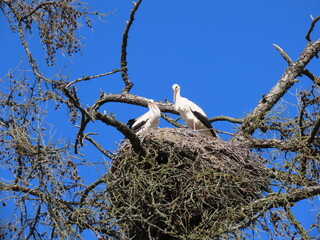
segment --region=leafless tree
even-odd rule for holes
[[[11,219],[1,221],[0,238],[10,237],[14,239],[81,239],[83,230],[91,230],[99,239],[206,239],[254,237],[256,232],[263,231],[273,237],[278,235],[290,238],[313,239],[309,232],[315,229],[319,232],[319,221],[314,222],[310,229],[304,229],[290,209],[296,202],[307,199],[311,200],[320,193],[319,175],[320,149],[320,98],[319,93],[320,79],[307,68],[309,62],[319,55],[320,39],[312,40],[312,32],[320,18],[313,18],[306,36],[306,47],[302,50],[299,58],[295,62],[280,46],[274,45],[288,65],[281,77],[272,89],[262,97],[257,106],[241,120],[226,116],[214,117],[209,121],[228,121],[239,125],[228,142],[211,140],[200,134],[184,128],[158,129],[141,138],[113,115],[101,112],[101,107],[112,102],[147,106],[148,98],[129,93],[133,85],[128,74],[127,49],[129,32],[142,0],[134,3],[122,37],[119,68],[99,74],[71,80],[57,72],[55,76],[45,76],[26,39],[29,34],[38,34],[46,53],[47,65],[54,65],[57,51],[61,50],[69,56],[81,50],[81,37],[76,33],[82,21],[91,28],[91,18],[105,16],[96,12],[89,12],[85,5],[77,0],[34,1],[20,0],[1,0],[0,7],[13,32],[19,35],[31,68],[24,72],[16,68],[0,79],[3,84],[0,96],[2,113],[0,122],[1,167],[12,175],[12,179],[1,179],[0,185],[2,206],[7,207],[13,203]],[[87,186],[78,171],[83,143],[88,143],[114,162],[110,171]],[[91,106],[85,107],[78,95],[78,83],[108,76],[121,71],[124,87],[117,93],[101,93]],[[74,145],[64,140],[58,140],[50,134],[51,124],[46,121],[46,113],[62,106],[68,107],[70,123],[79,126]],[[89,122],[98,121],[113,127],[123,134],[126,139],[116,154],[106,149],[90,134]],[[285,103],[280,100],[302,76],[307,76],[310,81],[304,90],[297,94],[297,116],[286,116]],[[163,118],[174,126],[182,126],[165,113],[178,114],[171,103],[158,102]],[[239,179],[232,176],[233,171],[241,171],[243,177]],[[223,166],[217,166],[217,159],[223,162]],[[190,149],[183,144],[188,142]]]

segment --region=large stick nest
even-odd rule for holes
[[[209,137],[196,131],[185,129],[164,129],[151,130],[141,137],[142,145],[147,151],[147,155],[142,157],[134,153],[129,141],[124,141],[119,150],[111,168],[108,179],[108,191],[112,198],[111,206],[119,221],[129,237],[133,239],[204,239],[226,227],[239,222],[245,218],[238,210],[243,206],[256,199],[260,198],[263,191],[268,186],[267,177],[263,173],[263,167],[257,158],[249,150],[239,146]]]

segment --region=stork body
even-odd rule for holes
[[[174,92],[174,96],[175,108],[179,113],[181,117],[185,122],[187,125],[195,130],[202,130],[204,131],[200,131],[207,135],[213,137],[217,137],[217,135],[215,131],[214,131],[208,118],[204,111],[197,105],[191,101],[186,98],[180,96],[180,86],[177,84],[173,84],[172,88]]]
[[[130,119],[127,124],[136,134],[140,134],[148,129],[153,128],[157,128],[159,124],[159,118],[161,114],[160,110],[154,101],[151,99],[150,101],[149,99],[148,105],[149,111],[144,114],[141,116],[135,119]]]

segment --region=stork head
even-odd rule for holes
[[[174,84],[172,87],[172,88],[174,92],[174,103],[176,100],[176,96],[179,91],[180,94],[180,86],[178,84]]]

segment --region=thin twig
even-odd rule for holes
[[[104,149],[101,145],[94,140],[88,136],[90,134],[85,134],[84,139],[88,140],[90,142],[101,152],[107,157],[111,159],[114,159],[114,155],[113,153],[109,151]]]
[[[71,85],[78,82],[83,81],[87,81],[92,79],[101,77],[109,75],[122,71],[122,67],[121,69],[112,70],[111,72],[107,72],[107,73],[100,74],[89,76],[85,76],[81,78],[79,78],[73,81],[68,83],[66,86],[67,89],[70,85]]]
[[[134,18],[136,11],[137,11],[142,0],[139,0],[137,3],[133,2],[134,6],[131,11],[129,21],[127,21],[127,24],[123,34],[121,49],[121,55],[120,64],[122,69],[121,74],[122,72],[122,78],[125,83],[125,86],[123,90],[122,89],[122,93],[128,93],[132,87],[134,85],[133,84],[129,79],[129,77],[127,71],[128,71],[127,66],[127,52],[128,38],[128,34],[131,26],[134,20]]]
[[[314,18],[311,16],[312,21],[311,24],[311,25],[305,37],[308,42],[312,42],[311,38],[310,37],[311,33],[313,30],[315,25],[320,19],[320,14],[318,17]]]

